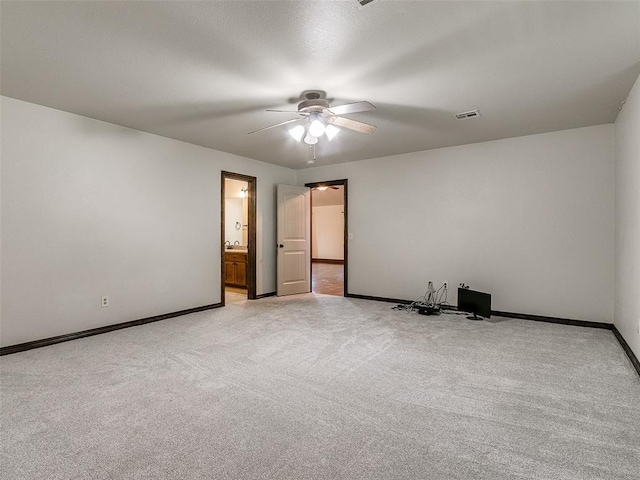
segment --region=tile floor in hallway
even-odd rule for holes
[[[247,289],[225,286],[225,304],[232,304],[241,303],[247,300]]]

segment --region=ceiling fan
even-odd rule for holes
[[[338,190],[339,188],[340,187],[329,185],[319,185],[321,186],[316,186],[311,188],[312,191],[317,191],[315,190],[322,191],[326,191],[327,189]]]
[[[302,93],[301,97],[303,100],[298,104],[297,111],[276,110],[272,109],[266,110],[271,112],[288,113],[297,113],[298,117],[250,132],[252,134],[291,123],[300,122],[297,126],[289,130],[290,135],[298,142],[303,141],[309,145],[315,145],[321,135],[326,135],[328,139],[332,140],[342,127],[362,133],[371,133],[377,128],[373,125],[343,117],[340,115],[375,110],[375,106],[369,102],[363,101],[335,106],[331,106],[325,92],[317,90],[310,90]]]

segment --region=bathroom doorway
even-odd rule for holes
[[[311,291],[317,293],[347,297],[347,179],[332,181],[311,183],[305,185],[311,189]]]
[[[221,274],[221,304],[237,303],[256,298],[256,178],[240,174],[222,171],[221,184],[221,241],[222,245]]]

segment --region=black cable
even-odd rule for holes
[[[448,295],[448,288],[443,284],[438,290],[432,291],[433,287],[431,282],[426,293],[409,304],[399,304],[393,307],[394,310],[405,310],[409,312],[421,307],[439,309],[445,307],[445,305],[450,307],[447,301]],[[444,299],[442,302],[441,300],[444,295]]]
[[[436,291],[435,298],[436,296],[435,301],[435,303],[438,304],[439,302],[438,295],[440,291],[444,288],[444,284]]]

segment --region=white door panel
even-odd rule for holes
[[[278,241],[277,266],[277,296],[310,292],[310,189],[305,187],[278,185],[277,190],[277,237]]]

